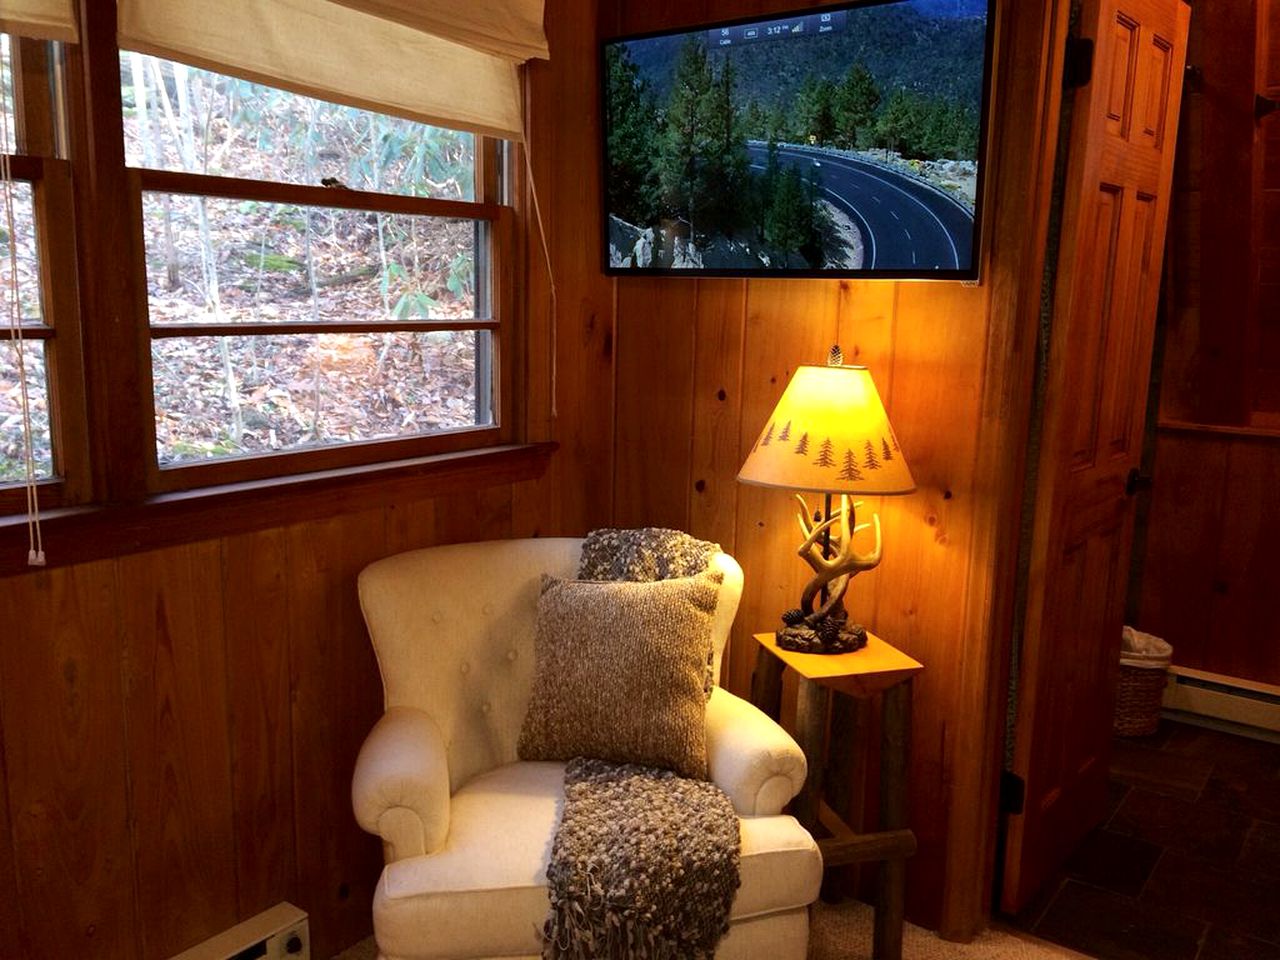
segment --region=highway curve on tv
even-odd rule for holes
[[[802,176],[814,176],[821,183],[823,197],[852,218],[862,233],[864,245],[863,269],[885,271],[967,270],[971,266],[974,216],[965,206],[933,187],[908,175],[876,163],[817,148],[777,146],[778,163],[795,168]],[[760,143],[749,143],[747,147],[753,167],[762,168],[766,161],[767,147]]]

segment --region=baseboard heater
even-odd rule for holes
[[[1203,717],[1280,733],[1280,687],[1272,685],[1175,666],[1170,669],[1163,700],[1164,710],[1177,714]]]
[[[294,905],[283,902],[175,956],[171,960],[267,960],[310,960],[309,924],[307,914]]]

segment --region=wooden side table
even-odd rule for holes
[[[876,897],[873,948],[873,960],[901,960],[905,902],[905,860],[916,851],[916,837],[907,826],[906,779],[911,717],[912,679],[924,666],[871,633],[866,647],[851,654],[824,655],[792,652],[778,648],[773,632],[754,635],[759,645],[752,685],[752,702],[776,720],[780,713],[783,668],[790,668],[798,674],[797,738],[809,764],[806,782],[794,809],[800,823],[815,834],[820,823],[832,833],[817,840],[826,868],[882,860]],[[883,693],[879,794],[879,830],[870,833],[856,834],[836,815],[822,806],[822,786],[827,716],[832,693],[865,699]]]

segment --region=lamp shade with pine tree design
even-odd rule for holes
[[[861,366],[828,366],[806,365],[797,369],[737,477],[740,481],[761,486],[835,494],[854,494],[868,496],[907,494],[915,490],[915,484],[868,369]]]

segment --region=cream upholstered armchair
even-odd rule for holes
[[[548,906],[546,867],[563,797],[564,763],[518,761],[516,745],[531,691],[534,666],[534,627],[542,574],[574,578],[582,546],[577,539],[531,539],[445,546],[408,552],[371,564],[359,577],[360,598],[384,684],[385,712],[361,749],[354,774],[353,805],[359,825],[382,838],[386,863],[372,904],[375,933],[381,960],[537,957]],[[808,905],[818,897],[822,860],[811,835],[781,809],[803,785],[806,769],[802,751],[780,727],[751,705],[717,687],[707,705],[706,730],[710,776],[731,798],[741,822],[741,883],[717,957],[803,960],[808,946]],[[731,557],[719,553],[715,562],[725,574],[713,626],[716,674],[742,591],[742,570]]]

